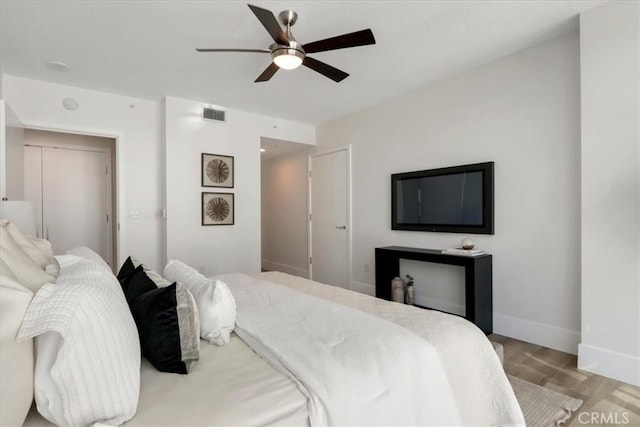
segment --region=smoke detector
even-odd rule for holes
[[[76,110],[79,106],[79,104],[75,99],[71,98],[65,98],[63,101],[63,105],[66,109],[71,110]]]

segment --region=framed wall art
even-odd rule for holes
[[[234,193],[215,193],[203,192],[202,195],[201,207],[202,223],[203,226],[216,225],[234,225]]]
[[[202,187],[213,187],[234,188],[234,157],[230,156],[206,153],[202,153],[201,160],[201,183]]]

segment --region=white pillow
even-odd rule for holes
[[[40,268],[44,269],[46,265],[50,263],[53,256],[52,249],[50,252],[46,249],[47,243],[49,249],[51,248],[50,244],[45,240],[39,242],[41,239],[24,235],[18,228],[17,226],[10,221],[6,220],[0,225],[18,244],[25,252]]]
[[[45,273],[44,268],[39,267],[36,263],[24,250],[6,229],[6,225],[0,224],[0,259],[3,261],[2,266],[2,271],[11,271],[19,283],[35,293],[43,284],[53,282],[55,278]]]
[[[164,270],[163,276],[170,281],[178,282],[186,286],[193,295],[197,303],[200,319],[200,337],[213,344],[221,346],[227,344],[231,333],[235,327],[236,305],[234,297],[226,284],[219,280],[208,279],[191,267],[180,261],[174,260],[168,262]]]
[[[53,259],[54,255],[53,249],[51,243],[47,240],[39,238],[32,236],[26,236],[30,243],[51,259]]]
[[[60,271],[60,267],[57,260],[54,257],[53,260],[51,264],[49,264],[45,267],[45,271],[46,273],[54,278],[54,282],[58,276]]]
[[[18,335],[18,339],[36,337],[35,397],[38,411],[51,422],[57,425],[89,425],[99,422],[105,424],[121,424],[133,417],[137,409],[140,381],[140,348],[137,329],[119,283],[108,268],[93,261],[79,258],[72,255],[56,256],[60,267],[60,273],[55,284],[47,284],[38,291],[28,309]]]
[[[68,250],[66,252],[67,255],[74,255],[86,259],[93,260],[100,263],[110,270],[112,269],[101,256],[97,253],[91,249],[85,246],[76,247]]]
[[[21,285],[13,278],[6,276],[4,268],[0,277],[0,406],[0,426],[17,426],[22,425],[32,404],[34,392],[33,388],[34,372],[33,339],[16,342],[16,335],[33,295],[31,291]]]

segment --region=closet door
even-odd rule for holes
[[[51,241],[55,254],[62,254],[68,249],[79,246],[87,246],[102,256],[111,265],[110,231],[109,204],[110,192],[108,174],[108,157],[105,152],[60,148],[42,147],[42,196],[44,237]]]
[[[43,237],[42,206],[42,148],[38,146],[24,146],[24,200],[32,202],[36,208],[37,228],[37,237]]]

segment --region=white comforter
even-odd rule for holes
[[[304,293],[344,305],[390,321],[412,331],[436,347],[462,416],[461,426],[525,426],[524,417],[496,353],[484,334],[474,325],[462,318],[444,313],[386,301],[366,295],[279,272],[268,272],[255,275],[261,279],[278,283]]]
[[[461,419],[457,404],[438,353],[432,345],[407,329],[375,316],[318,298],[294,291],[287,287],[240,274],[217,276],[228,284],[237,302],[237,333],[258,353],[278,369],[288,374],[309,399],[309,414],[311,425],[461,425]]]

